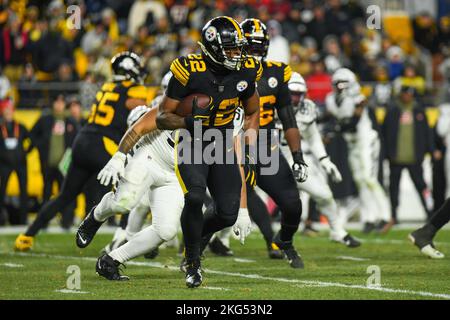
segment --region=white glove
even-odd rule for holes
[[[126,156],[123,152],[116,152],[113,156],[99,173],[96,180],[99,180],[101,185],[108,186],[111,182],[113,186],[118,182],[120,177],[124,175]]]
[[[246,237],[250,234],[252,227],[252,223],[249,216],[248,209],[246,208],[240,208],[239,210],[238,217],[235,224],[234,223],[233,230],[234,234],[239,237],[240,244],[244,244],[245,240]]]
[[[334,183],[338,183],[342,181],[342,177],[341,174],[338,169],[335,165],[329,158],[328,156],[319,161],[322,167],[329,177],[331,177],[331,178]]]

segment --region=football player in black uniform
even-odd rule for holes
[[[261,64],[255,59],[246,57],[245,50],[246,40],[238,23],[230,17],[220,16],[209,21],[203,28],[200,46],[203,53],[196,55],[181,56],[172,62],[170,69],[173,74],[159,108],[159,114],[156,120],[157,128],[164,130],[174,130],[175,142],[175,171],[185,195],[185,203],[181,218],[181,223],[185,245],[186,271],[186,285],[191,288],[200,286],[202,282],[200,259],[202,247],[202,239],[208,239],[217,231],[235,224],[238,216],[242,183],[240,172],[233,146],[234,141],[232,136],[233,120],[237,107],[242,104],[246,117],[246,128],[255,132],[246,139],[246,152],[250,153],[255,148],[259,117],[259,96],[256,90],[256,82],[262,74]],[[179,116],[176,111],[182,100],[193,93],[210,96],[210,106],[201,109],[194,98],[191,115],[184,117]],[[146,128],[138,129],[131,127],[120,143],[119,151],[125,155],[146,132]],[[90,218],[84,220],[85,226],[82,231],[84,239],[91,239],[100,223]],[[202,208],[207,186],[216,205],[216,210],[203,216]],[[202,156],[207,148],[223,155],[223,162],[217,161],[208,164]],[[206,138],[207,129],[216,129],[216,140]],[[118,268],[117,263],[110,268]],[[228,134],[230,139],[225,139]]]
[[[96,100],[92,106],[91,112],[87,123],[79,132],[72,147],[72,160],[59,195],[44,205],[39,212],[36,219],[28,228],[25,233],[18,236],[15,242],[15,250],[26,251],[32,247],[34,238],[39,231],[59,212],[74,200],[81,193],[84,186],[88,181],[95,179],[98,173],[106,164],[117,149],[117,145],[128,127],[126,121],[130,110],[139,105],[146,104],[147,90],[142,84],[144,73],[140,57],[133,52],[122,52],[113,57],[111,61],[113,73],[113,81],[104,83],[101,88],[96,94]],[[95,198],[97,203],[109,189],[98,184],[98,193]]]
[[[279,168],[275,174],[264,174],[262,171],[273,163],[264,164],[259,161],[257,165],[256,180],[257,185],[271,197],[281,210],[281,231],[274,236],[270,223],[270,218],[262,201],[251,186],[247,188],[249,214],[258,225],[265,238],[271,258],[280,258],[278,248],[284,252],[292,268],[303,268],[303,263],[293,246],[293,237],[299,226],[302,208],[300,199],[296,184],[296,180],[301,182],[307,180],[306,167],[301,149],[300,135],[291,102],[288,84],[292,72],[290,67],[284,63],[266,60],[269,43],[269,36],[265,25],[259,19],[247,19],[240,24],[248,43],[248,54],[261,60],[263,68],[263,75],[257,83],[258,90],[260,97],[260,130],[258,146],[260,147],[264,145],[272,160],[274,156],[278,157]],[[291,169],[279,148],[279,138],[274,119],[275,111],[283,126],[284,133],[293,157],[294,163]],[[261,132],[267,129],[265,137]]]

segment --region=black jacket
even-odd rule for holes
[[[415,154],[415,158],[418,163],[422,162],[426,153],[428,152],[432,153],[435,149],[433,133],[432,129],[429,127],[426,115],[423,108],[416,105],[413,109],[414,123],[414,134]],[[391,161],[395,160],[397,153],[398,132],[401,113],[400,107],[396,104],[394,104],[388,109],[382,128],[385,156]]]
[[[48,161],[50,140],[51,139],[52,131],[55,121],[55,119],[52,113],[45,112],[45,110],[34,126],[31,131],[30,134],[33,146],[39,150],[41,165],[46,165]],[[78,125],[70,116],[64,120],[65,122],[65,130],[64,134],[65,146],[66,148],[71,147],[77,133],[78,129]]]
[[[25,139],[29,138],[29,131],[21,124],[15,121],[7,124],[1,121],[0,122],[0,165],[6,165],[11,166],[22,165],[26,164],[26,155],[28,151],[24,149],[23,144]],[[17,147],[13,150],[7,148],[5,142],[5,138],[14,138],[15,136],[17,139]]]

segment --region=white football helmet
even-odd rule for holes
[[[288,84],[289,91],[291,92],[291,100],[293,107],[297,107],[302,104],[305,98],[307,92],[307,88],[306,83],[304,79],[299,73],[295,72],[293,72],[289,81]]]
[[[357,80],[356,76],[350,69],[346,68],[340,68],[332,75],[332,79],[333,89],[337,95],[342,97],[347,96],[351,96],[356,97],[361,95],[361,88]]]
[[[149,109],[147,106],[143,105],[139,106],[137,106],[137,107],[131,110],[127,118],[127,123],[128,127],[130,127],[137,121],[146,113],[150,110]]]

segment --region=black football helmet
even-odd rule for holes
[[[241,27],[248,43],[247,49],[247,53],[252,56],[256,58],[261,59],[266,58],[270,41],[270,40],[267,28],[264,23],[263,23],[258,19],[251,18],[245,20],[241,23]]]
[[[142,83],[146,75],[146,73],[143,67],[141,59],[136,53],[127,51],[116,54],[111,60],[111,64],[113,72],[113,81],[120,81],[129,80],[134,81],[138,83]]]
[[[231,70],[239,70],[246,59],[245,48],[247,42],[239,25],[233,18],[226,16],[219,16],[207,22],[202,30],[202,38],[199,44],[206,58],[214,65]]]

